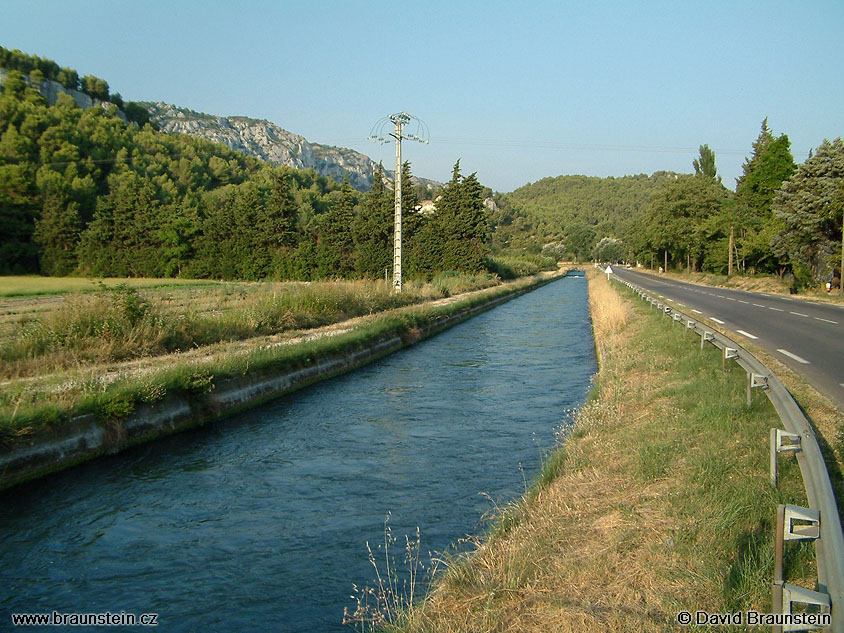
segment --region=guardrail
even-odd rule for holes
[[[671,320],[673,326],[678,323],[701,336],[701,350],[707,342],[722,350],[722,367],[726,369],[727,362],[732,359],[747,372],[747,402],[751,404],[753,389],[762,389],[775,408],[786,430],[771,429],[770,464],[772,486],[777,486],[777,455],[783,452],[795,453],[800,468],[810,508],[780,505],[777,509],[774,579],[772,585],[772,608],[775,613],[793,615],[794,605],[801,604],[829,613],[833,633],[844,633],[844,535],[829,475],[812,426],[787,389],[773,372],[753,354],[729,337],[650,295],[642,288],[615,276],[614,279],[628,287]],[[785,543],[796,540],[814,540],[818,572],[817,592],[786,583],[782,571],[782,559]],[[817,629],[818,625],[786,624],[772,627],[773,631],[804,631]]]

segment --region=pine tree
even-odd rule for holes
[[[371,278],[381,278],[386,270],[392,270],[393,250],[394,215],[393,195],[383,184],[383,168],[380,164],[375,172],[372,188],[363,197],[360,211],[355,218],[353,230],[356,252],[355,270],[358,275]]]
[[[782,229],[775,235],[773,245],[776,254],[788,260],[798,281],[808,284],[830,276],[837,267],[837,255],[841,237],[844,208],[844,144],[840,137],[831,142],[826,140],[808,160],[797,168],[776,193],[772,206],[774,215],[782,224]]]
[[[317,225],[317,242],[315,254],[315,275],[320,278],[348,277],[354,270],[354,241],[352,235],[352,225],[354,221],[354,209],[356,201],[356,195],[348,180],[348,175],[345,175],[341,188],[327,211],[319,217]]]
[[[775,194],[796,169],[790,150],[790,141],[785,134],[775,138],[768,126],[766,117],[762,123],[760,134],[754,143],[752,156],[745,160],[742,176],[737,179],[735,228],[738,233],[738,249],[747,269],[762,271],[777,271],[782,265],[771,246],[774,236],[782,229],[782,225],[775,217],[772,210]]]

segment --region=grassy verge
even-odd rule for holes
[[[387,310],[365,317],[329,335],[289,341],[266,337],[211,346],[196,351],[153,358],[141,371],[136,367],[105,380],[108,367],[99,366],[62,373],[44,380],[23,379],[5,383],[0,391],[0,441],[8,445],[40,433],[48,433],[78,415],[91,414],[102,420],[119,420],[131,414],[139,404],[160,401],[170,394],[180,394],[197,397],[224,381],[248,375],[252,377],[308,366],[318,357],[367,347],[386,336],[402,335],[413,339],[417,330],[438,317],[452,314],[462,309],[535,284],[538,279],[531,278],[474,292],[447,302],[432,302]]]
[[[380,628],[401,631],[676,631],[675,616],[679,611],[733,612],[740,609],[770,610],[770,582],[773,572],[773,523],[776,503],[806,503],[799,471],[793,459],[781,461],[781,487],[776,491],[768,484],[767,445],[769,429],[779,424],[772,406],[762,394],[756,394],[751,408],[745,406],[745,373],[735,365],[722,374],[719,351],[709,346],[701,352],[697,338],[626,296],[619,296],[600,275],[590,275],[590,299],[601,367],[591,401],[581,409],[571,432],[560,431],[561,444],[547,459],[544,471],[525,496],[505,510],[473,554],[448,563],[425,600]],[[812,586],[816,576],[812,546],[788,547],[784,570],[789,582]]]

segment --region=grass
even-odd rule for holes
[[[48,296],[90,292],[96,290],[99,283],[111,288],[123,284],[133,288],[169,288],[202,287],[218,285],[222,282],[206,280],[139,278],[109,278],[95,279],[80,277],[46,277],[35,275],[23,276],[0,276],[0,297],[23,297]]]
[[[137,287],[121,284],[112,287],[101,285],[92,292],[72,295],[40,312],[27,312],[17,303],[14,313],[0,319],[0,379],[8,380],[45,374],[68,368],[155,356],[227,341],[236,341],[288,331],[316,327],[360,316],[497,285],[500,281],[492,275],[440,275],[429,284],[409,283],[403,293],[396,295],[382,283],[370,281],[345,281],[310,283],[225,284],[177,289],[141,291]]]
[[[735,365],[722,373],[719,353],[712,345],[701,351],[694,335],[674,327],[627,294],[619,298],[603,276],[591,273],[590,288],[593,322],[602,357],[594,398],[579,411],[574,427],[560,429],[561,448],[549,457],[543,473],[526,495],[506,508],[473,553],[453,562],[436,578],[427,599],[382,629],[419,632],[552,631],[676,631],[675,615],[681,610],[723,612],[752,608],[769,613],[774,541],[772,527],[777,503],[807,503],[795,459],[782,459],[779,490],[768,484],[767,443],[769,428],[779,420],[763,394],[755,394],[752,407],[745,406],[745,373]],[[812,546],[789,544],[784,569],[789,582],[811,587],[816,578]]]
[[[462,295],[447,301],[434,301],[423,304],[402,305],[425,295],[408,293],[397,296],[382,289],[374,291],[382,303],[365,301],[369,294],[357,298],[357,303],[342,293],[366,286],[363,282],[335,283],[327,292],[320,292],[320,285],[301,285],[294,304],[312,308],[299,318],[287,302],[284,314],[308,323],[315,319],[337,319],[354,309],[365,314],[356,321],[310,335],[303,334],[254,336],[246,340],[226,341],[168,355],[151,357],[140,362],[83,365],[50,375],[12,380],[0,385],[0,441],[11,444],[57,427],[77,415],[93,414],[102,420],[122,419],[133,412],[138,405],[163,399],[169,394],[201,395],[223,381],[247,375],[254,376],[310,365],[317,357],[369,346],[386,336],[401,335],[413,338],[418,330],[433,319],[533,284],[536,280],[531,278]],[[125,296],[108,297],[110,304],[90,313],[95,316],[104,316],[106,326],[111,309],[127,313],[122,316],[129,324],[128,334],[141,331],[135,338],[141,338],[145,328],[146,308],[137,294],[120,290]],[[275,304],[267,288],[260,295],[246,298],[247,305],[270,306],[261,315],[274,314]],[[232,318],[256,318],[255,312],[234,310]],[[101,335],[98,339],[101,345],[108,339]]]

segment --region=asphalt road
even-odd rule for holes
[[[844,412],[844,306],[818,303],[784,296],[718,288],[688,283],[622,268],[613,268],[617,276],[674,302],[687,314],[705,317],[717,323],[725,329],[742,337],[774,356],[801,375],[820,392],[831,398],[838,408]]]

